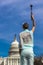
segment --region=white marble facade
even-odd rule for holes
[[[1,61],[0,64],[1,65],[20,65],[20,58],[18,45],[19,44],[17,40],[15,39],[11,44],[11,46],[9,52],[9,56],[7,57],[2,58],[0,61]],[[3,60],[2,61],[2,59],[3,59]]]
[[[6,57],[5,56],[3,65],[20,65],[20,57]]]

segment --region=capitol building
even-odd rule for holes
[[[9,52],[8,51],[9,55],[8,56],[3,58],[1,56],[0,59],[0,65],[20,65],[20,60],[19,47],[18,48],[19,44],[18,46],[19,42],[15,39],[11,44]]]
[[[19,43],[16,39],[16,36],[14,40],[11,44],[10,47],[8,54],[9,52],[8,56],[3,58],[4,57],[0,57],[0,65],[20,65],[20,60],[19,47]],[[34,65],[40,65],[38,64],[43,65],[43,56],[41,57],[36,57],[34,61]]]

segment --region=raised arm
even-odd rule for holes
[[[31,15],[32,24],[33,24],[32,28],[32,32],[36,31],[35,30],[36,24],[34,18],[34,17],[35,16]]]
[[[32,27],[32,32],[34,32],[36,24],[34,18],[32,11],[32,9],[33,5],[31,3],[30,7],[31,11],[31,18],[33,26]]]

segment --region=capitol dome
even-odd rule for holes
[[[19,43],[16,39],[16,37],[13,42],[11,44],[9,52],[9,56],[19,56]]]

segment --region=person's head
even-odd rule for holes
[[[27,29],[28,29],[29,25],[28,23],[25,23],[22,25],[24,30]]]

